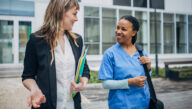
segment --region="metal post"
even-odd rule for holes
[[[156,76],[160,75],[159,74],[158,67],[158,55],[157,50],[158,52],[157,41],[157,26],[156,22],[157,24],[156,15],[156,7],[154,13],[154,17],[155,31],[155,52],[156,66]]]

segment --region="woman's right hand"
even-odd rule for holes
[[[28,105],[31,106],[31,105],[35,108],[39,108],[41,103],[45,103],[46,101],[46,99],[44,95],[41,91],[40,89],[34,89],[33,91],[32,89],[28,98]]]
[[[146,82],[146,77],[144,76],[138,76],[130,79],[128,79],[128,83],[129,85],[133,85],[139,87],[144,87],[144,86]]]

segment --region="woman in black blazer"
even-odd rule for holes
[[[69,84],[63,86],[63,88],[61,83],[66,83],[61,81],[63,80],[62,76],[69,75],[73,75],[74,77],[77,67],[78,61],[80,57],[82,50],[83,45],[83,41],[80,35],[70,32],[71,28],[72,29],[74,22],[78,21],[77,16],[77,12],[79,9],[79,5],[77,0],[51,0],[46,10],[44,21],[44,23],[40,29],[36,32],[31,34],[28,42],[26,48],[24,63],[24,68],[22,76],[22,80],[24,85],[30,92],[28,100],[28,104],[33,108],[46,109],[60,109],[61,106],[57,105],[66,100],[62,97],[68,98],[65,95],[58,93],[61,88],[63,91],[70,90],[71,92],[76,94],[72,101],[73,101],[74,106],[66,107],[67,104],[63,104],[64,109],[81,109],[81,102],[80,91],[84,90],[90,77],[89,68],[86,61],[84,68],[82,77],[80,77],[80,81],[78,85],[73,81]],[[64,72],[67,74],[62,74],[62,72],[58,73],[59,69],[63,69],[59,64],[55,65],[59,61],[65,62],[64,67],[67,66],[72,65]],[[75,58],[62,58],[59,59],[56,50],[61,51],[65,57],[66,53],[70,57],[70,55]],[[71,86],[67,89],[65,86]],[[66,45],[68,47],[66,50]],[[59,98],[64,100],[57,99]],[[67,60],[67,64],[65,63]],[[60,79],[60,81],[57,80]]]

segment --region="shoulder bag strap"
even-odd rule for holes
[[[147,75],[147,80],[149,87],[151,98],[154,98],[152,99],[157,100],[155,91],[152,83],[151,78],[149,74],[149,72],[146,64],[143,64],[144,69],[145,73],[146,77]],[[141,57],[143,56],[143,52],[142,54],[143,48],[141,46],[137,45],[136,48],[138,51]]]

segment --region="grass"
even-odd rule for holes
[[[88,82],[89,83],[101,83],[101,80],[98,80],[98,71],[90,71],[90,74],[91,76]],[[159,68],[159,74],[160,75],[156,76],[156,72],[155,68],[152,68],[152,72],[151,77],[154,78],[160,78],[158,77],[163,78],[165,78],[165,69],[163,68]],[[179,73],[179,77],[184,78],[192,77],[192,72],[181,72],[183,73]],[[179,69],[192,68],[192,66],[186,66],[188,67],[184,66],[186,67],[179,67],[169,68],[172,69]]]

